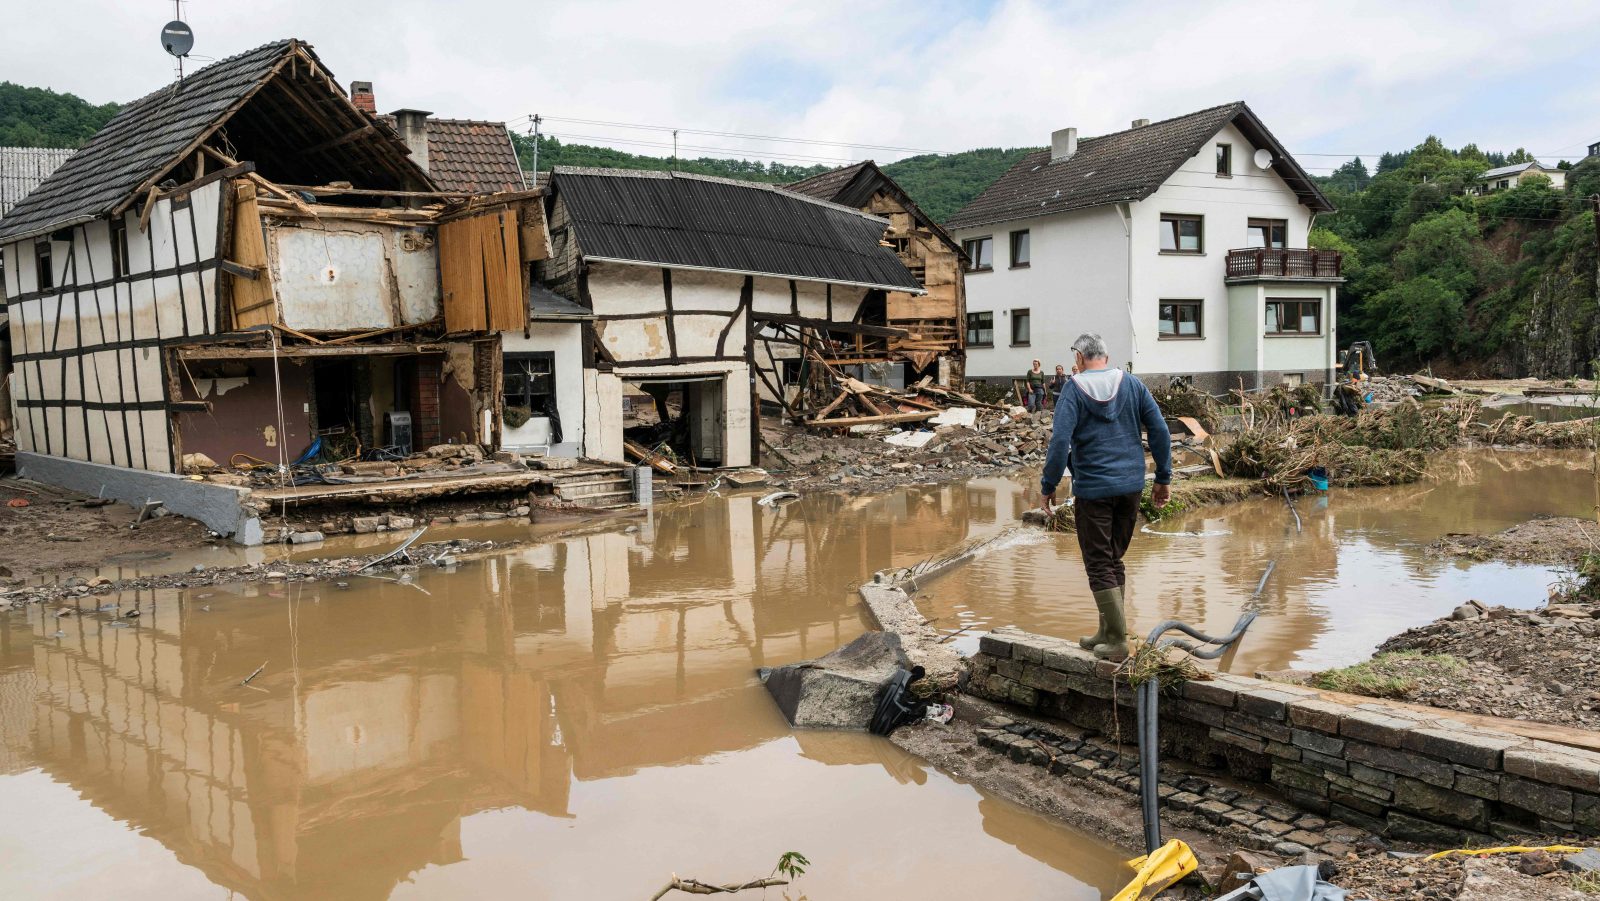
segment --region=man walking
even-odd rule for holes
[[[1109,364],[1104,340],[1097,334],[1082,334],[1074,343],[1076,369],[1057,404],[1051,438],[1041,480],[1044,508],[1052,509],[1056,488],[1071,455],[1075,526],[1087,576],[1099,613],[1099,628],[1094,636],[1079,639],[1080,645],[1102,659],[1123,660],[1128,654],[1124,604],[1125,570],[1122,560],[1135,528],[1145,476],[1144,449],[1140,431],[1146,434],[1155,466],[1154,504],[1164,506],[1169,498],[1171,474],[1170,434],[1155,400],[1143,383]]]

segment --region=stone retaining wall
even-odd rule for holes
[[[1600,754],[1478,727],[1451,718],[1448,711],[1431,714],[1378,701],[1354,703],[1333,700],[1314,689],[1219,673],[1213,680],[1186,682],[1161,698],[1161,754],[1271,785],[1299,807],[1391,838],[1451,847],[1532,834],[1600,836]],[[1018,706],[1134,745],[1137,733],[1133,689],[1113,680],[1113,668],[1068,641],[1003,628],[982,637],[966,690],[973,695]]]

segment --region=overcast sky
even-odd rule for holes
[[[530,112],[545,115],[548,135],[666,156],[670,133],[563,121],[580,119],[821,140],[824,144],[775,143],[703,134],[680,134],[684,155],[758,156],[800,163],[899,158],[907,153],[858,145],[948,151],[984,146],[1043,146],[1051,130],[1075,124],[1085,136],[1123,128],[1135,117],[1159,119],[1237,99],[1246,100],[1308,169],[1324,173],[1341,155],[1403,149],[1434,132],[1452,147],[1472,141],[1487,150],[1526,147],[1548,162],[1579,156],[1600,134],[1600,1],[1451,3],[1416,0],[1326,0],[1317,4],[1239,0],[1192,3],[985,0],[866,3],[856,0],[720,3],[649,0],[362,0],[190,0],[183,9],[197,36],[192,66],[289,35],[309,41],[340,81],[373,80],[380,110],[416,106],[443,116],[506,120],[521,131]],[[157,37],[173,6],[163,0],[64,0],[9,19],[0,79],[75,93],[93,102],[128,101],[170,81],[174,70]]]

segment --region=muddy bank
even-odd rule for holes
[[[1331,881],[1350,892],[1350,897],[1380,901],[1405,901],[1431,898],[1461,901],[1578,901],[1591,896],[1577,891],[1575,874],[1560,867],[1558,856],[1542,852],[1475,858],[1454,856],[1432,861],[1422,857],[1396,859],[1383,854],[1333,863],[1328,874]]]
[[[200,523],[178,516],[155,516],[134,527],[139,512],[121,503],[104,504],[77,494],[38,484],[0,478],[0,590],[12,579],[19,581],[86,568],[125,556],[135,559],[142,555],[197,549],[216,542],[216,537]]]
[[[1586,554],[1600,552],[1600,528],[1594,521],[1570,517],[1543,517],[1524,522],[1491,535],[1451,533],[1434,542],[1431,547],[1438,552],[1474,560],[1501,560],[1513,562],[1527,562],[1576,567]]]

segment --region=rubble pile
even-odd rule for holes
[[[287,472],[280,474],[279,464],[241,454],[235,455],[228,466],[222,466],[202,454],[184,454],[183,468],[186,473],[224,484],[261,489],[318,484],[349,484],[458,475],[522,472],[528,468],[527,460],[536,461],[543,458],[524,458],[512,452],[499,452],[488,455],[476,444],[440,444],[403,457],[380,450],[369,451],[354,458],[329,461],[320,453],[307,455],[287,466]]]
[[[1247,427],[1220,451],[1221,464],[1226,475],[1261,480],[1271,491],[1304,489],[1311,484],[1311,470],[1321,467],[1331,484],[1345,487],[1401,484],[1417,481],[1426,470],[1426,452],[1463,443],[1477,415],[1477,402],[1469,400],[1430,406],[1411,403],[1365,409],[1357,416],[1311,415],[1288,420],[1281,425]]]

